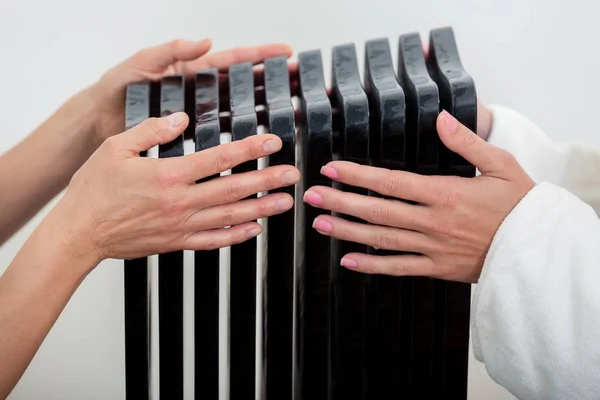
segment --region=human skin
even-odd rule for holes
[[[6,398],[20,378],[73,293],[89,273],[102,261],[109,258],[127,259],[177,250],[209,250],[242,242],[260,234],[262,228],[255,220],[290,210],[294,200],[286,193],[270,194],[256,199],[244,200],[251,195],[294,184],[300,179],[299,170],[290,166],[279,166],[246,173],[219,177],[210,181],[197,184],[200,179],[219,174],[247,161],[265,157],[279,150],[283,144],[276,135],[263,134],[181,157],[162,159],[140,157],[140,153],[160,144],[168,143],[181,135],[190,122],[186,114],[176,113],[164,118],[151,118],[124,133],[124,96],[127,83],[145,79],[156,80],[166,75],[190,73],[208,67],[223,69],[232,63],[247,62],[257,63],[266,58],[291,55],[291,49],[284,45],[268,45],[209,54],[210,41],[196,42],[176,41],[141,51],[109,71],[94,85],[77,94],[21,143],[0,157],[0,186],[3,190],[0,200],[0,243],[5,241],[51,199],[68,185],[64,194],[31,235],[0,278],[0,398]]]
[[[372,190],[393,199],[375,198],[341,191],[330,187],[316,186],[309,188],[304,195],[304,201],[312,206],[360,218],[368,223],[351,222],[339,217],[321,215],[314,220],[313,227],[321,234],[386,250],[393,250],[418,254],[381,256],[356,253],[345,254],[341,260],[341,266],[364,273],[406,276],[423,276],[463,282],[477,282],[489,247],[499,226],[514,207],[534,186],[534,182],[524,171],[510,153],[489,144],[445,111],[438,116],[437,129],[442,142],[451,150],[461,155],[480,171],[482,175],[472,178],[449,176],[425,176],[403,171],[396,171],[340,161],[331,162],[322,168],[321,174],[341,183]],[[409,200],[417,204],[410,204],[396,199]]]

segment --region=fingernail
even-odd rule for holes
[[[358,264],[355,260],[353,260],[345,257],[341,260],[340,264],[344,267],[351,269],[357,268]]]
[[[277,210],[280,211],[285,211],[289,210],[292,206],[293,205],[293,201],[292,200],[288,198],[284,198],[277,201],[275,205]]]
[[[180,125],[184,122],[185,118],[185,114],[181,112],[176,112],[166,117],[172,127],[175,127]]]
[[[259,228],[253,228],[247,232],[247,236],[248,238],[252,238],[257,236],[261,233],[261,229]]]
[[[289,171],[285,171],[282,175],[282,181],[284,184],[289,185],[295,184],[298,180],[298,175],[296,171],[292,170],[287,170]]]
[[[445,110],[439,115],[441,116],[444,127],[448,132],[453,132],[457,129],[458,123],[458,121],[450,114],[446,111]]]
[[[270,153],[276,152],[280,147],[280,142],[274,139],[270,139],[263,143],[263,148],[265,152]]]
[[[304,201],[311,205],[312,205],[316,206],[321,204],[323,199],[321,195],[313,191],[308,190],[310,191],[305,192],[304,197]]]
[[[316,219],[313,223],[313,228],[319,231],[328,233],[332,231],[333,227],[331,223],[325,220],[320,219]]]
[[[326,176],[330,178],[331,179],[338,179],[339,177],[339,175],[337,171],[333,168],[329,166],[325,166],[321,168],[321,174]]]

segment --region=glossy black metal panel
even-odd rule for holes
[[[471,285],[455,282],[439,283],[437,283],[435,309],[437,326],[436,331],[436,346],[437,352],[434,396],[439,396],[451,393],[454,398],[466,398],[467,390]],[[430,74],[439,87],[441,107],[457,118],[460,122],[476,133],[477,123],[477,99],[474,81],[464,70],[461,63],[454,34],[452,28],[441,28],[431,31],[428,64]],[[475,168],[462,157],[442,146],[440,157],[439,175],[456,175],[464,177],[475,177]]]
[[[219,361],[218,357],[219,339],[219,250],[195,251],[195,292],[195,399],[218,399],[218,379]],[[195,151],[199,152],[220,145],[219,100],[219,84],[218,69],[200,71],[195,77],[192,103],[194,112],[191,125],[194,127]],[[216,178],[220,175],[216,175],[201,178],[198,183]]]
[[[254,396],[255,384],[255,363],[256,301],[256,272],[257,240],[254,238],[231,247],[230,318],[230,396],[231,400],[244,399]],[[231,125],[232,141],[242,140],[257,133],[257,118],[255,110],[253,69],[251,63],[246,63],[231,66],[229,70]],[[232,169],[232,174],[240,174],[251,171],[257,170],[257,161],[253,160],[242,164]]]
[[[367,275],[341,267],[340,262],[344,255],[350,253],[367,253],[367,246],[351,242],[333,240],[330,270],[332,314],[331,313],[330,342],[332,377],[331,398],[340,399],[366,399],[366,315]],[[369,165],[369,103],[361,83],[355,47],[353,43],[334,47],[332,53],[332,106],[338,110],[340,118],[339,130],[340,150],[339,159]],[[341,190],[367,196],[367,190],[334,182],[333,186]],[[337,215],[350,221],[361,222],[357,218],[344,215]]]
[[[399,42],[398,77],[406,95],[407,159],[407,169],[416,173],[428,175],[437,173],[441,142],[437,133],[435,124],[439,110],[439,95],[437,86],[430,78],[427,69],[420,36],[416,33],[401,36]],[[434,293],[434,280],[423,277],[403,278],[401,293],[402,354],[408,361],[402,365],[402,392],[410,398],[428,399],[432,398],[432,380],[434,351],[434,328],[435,324],[433,311]]]
[[[437,84],[439,88],[441,107],[454,116],[471,130],[476,133],[477,117],[477,99],[474,81],[470,75],[466,73],[462,66],[452,28],[439,28],[431,31],[430,38],[429,55],[427,61],[431,77]],[[466,177],[475,176],[475,168],[458,154],[450,152],[444,147],[441,156],[441,167],[447,169],[450,174]]]
[[[303,204],[303,243],[299,244],[297,261],[299,265],[297,309],[299,328],[299,352],[298,356],[301,370],[295,398],[317,400],[327,398],[330,378],[328,348],[329,314],[329,289],[330,239],[320,234],[312,228],[313,221],[318,215],[328,213]],[[298,124],[303,143],[303,185],[307,188],[316,185],[331,186],[331,181],[320,173],[320,168],[332,160],[332,110],[325,86],[321,53],[317,51],[309,51],[298,54],[301,113]]]
[[[378,167],[400,170],[406,169],[405,97],[404,92],[398,83],[394,71],[389,43],[388,39],[377,39],[366,42],[364,87],[369,99],[370,113],[370,150],[371,164]],[[400,347],[402,335],[400,323],[400,294],[402,278],[381,275],[368,277],[368,312],[367,316],[368,330],[367,352],[369,356],[367,361],[368,369],[368,399],[389,398],[400,398],[400,370],[401,358]],[[368,248],[369,254],[384,255],[390,252]],[[368,195],[381,197],[380,194],[370,191]]]
[[[289,399],[292,395],[292,384],[294,376],[297,372],[293,366],[293,295],[295,230],[294,225],[294,209],[267,219],[267,266],[264,291],[265,312],[263,316],[264,331],[263,336],[266,355],[266,399]],[[282,141],[282,149],[268,158],[268,166],[285,165],[295,166],[295,124],[294,111],[291,100],[289,71],[286,57],[266,60],[264,67],[264,80],[266,100],[267,124],[267,132],[277,135]],[[290,186],[272,191],[270,193],[283,192],[295,197],[295,186]]]
[[[125,325],[125,367],[126,399],[149,399],[150,375],[149,376],[150,362],[150,298],[148,272],[148,257],[124,261],[124,291]],[[125,129],[131,129],[150,117],[151,107],[151,84],[147,82],[133,84],[128,86],[126,92]],[[143,151],[142,156],[147,154]]]
[[[170,253],[160,254],[158,258],[159,282],[159,313],[160,381],[160,398],[183,399],[183,251],[175,251]],[[160,115],[165,116],[185,110],[185,83],[183,77],[179,76],[163,78],[161,86],[160,109]],[[159,146],[159,158],[179,157],[184,155],[184,134],[169,143]]]

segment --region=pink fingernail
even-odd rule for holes
[[[317,230],[317,231],[329,233],[333,230],[333,227],[331,223],[325,220],[317,218],[315,220],[313,224],[313,228]]]
[[[442,122],[446,130],[451,133],[455,131],[457,129],[458,125],[458,121],[450,114],[446,111],[444,109],[440,115],[441,119],[442,117]]]
[[[321,168],[321,174],[331,179],[338,179],[339,177],[339,175],[337,171],[333,168],[329,166],[325,166]]]
[[[323,199],[321,195],[315,192],[309,190],[309,191],[305,192],[304,199],[305,202],[311,205],[317,206],[321,204]]]
[[[345,257],[341,260],[340,264],[345,267],[351,269],[355,269],[358,265],[358,263],[354,260]]]

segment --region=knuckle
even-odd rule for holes
[[[230,153],[226,148],[222,148],[222,150],[217,153],[215,159],[215,163],[219,171],[223,172],[224,171],[231,169],[233,161],[232,162],[232,157]]]
[[[246,158],[249,160],[254,160],[260,158],[264,153],[264,151],[261,143],[255,143],[253,139],[256,139],[253,137],[251,137],[247,139],[245,143],[246,147]]]
[[[149,48],[145,48],[138,51],[138,52],[134,54],[133,58],[134,60],[142,62],[150,58],[152,54],[152,50]]]
[[[102,146],[109,154],[113,154],[117,152],[121,146],[119,142],[120,142],[119,138],[117,136],[113,136],[107,139],[106,139],[102,145]]]
[[[394,266],[393,271],[394,275],[399,276],[407,276],[409,272],[406,265],[402,262],[399,262]]]
[[[276,208],[276,207],[275,203],[271,202],[267,203],[263,203],[258,206],[256,214],[258,218],[264,218],[269,216],[273,214],[273,212]]]
[[[182,49],[186,46],[187,43],[186,40],[182,39],[175,39],[170,43],[170,47],[176,52]]]
[[[239,200],[242,196],[243,188],[240,184],[232,183],[227,185],[226,185],[223,190],[222,197],[223,201],[227,203]]]
[[[395,235],[393,231],[389,229],[383,229],[375,238],[374,244],[377,248],[389,250],[394,248],[396,241]]]
[[[516,159],[513,154],[505,150],[500,150],[498,157],[499,168],[504,169],[513,165],[517,163]]]
[[[457,207],[460,202],[460,195],[458,191],[451,189],[441,191],[438,202],[442,207],[453,210]]]
[[[216,238],[212,237],[208,237],[203,247],[206,250],[214,250],[220,248],[220,244]]]
[[[389,194],[389,195],[393,194],[397,192],[401,186],[401,182],[396,174],[389,173],[391,174],[386,174],[386,176],[381,182],[381,187],[383,191],[382,194]]]
[[[391,210],[387,207],[383,206],[372,206],[367,208],[367,221],[374,223],[386,225],[390,222],[392,218],[392,214]]]
[[[220,227],[225,227],[233,225],[233,223],[235,219],[235,212],[231,209],[227,209],[222,212],[219,217],[219,221]]]
[[[466,128],[462,129],[463,141],[469,146],[474,146],[479,139],[479,137],[478,136]]]
[[[168,126],[165,120],[161,118],[151,117],[145,121],[144,128],[158,136],[164,131],[168,129]]]
[[[161,169],[160,171],[159,169],[157,180],[158,184],[161,189],[165,189],[169,188],[176,182],[177,178],[177,174],[172,171],[173,170],[167,169]]]
[[[441,221],[437,221],[437,223],[432,227],[436,233],[437,232],[440,235],[444,237],[450,237],[455,236],[455,229],[456,231],[454,224],[449,220],[445,220]]]

